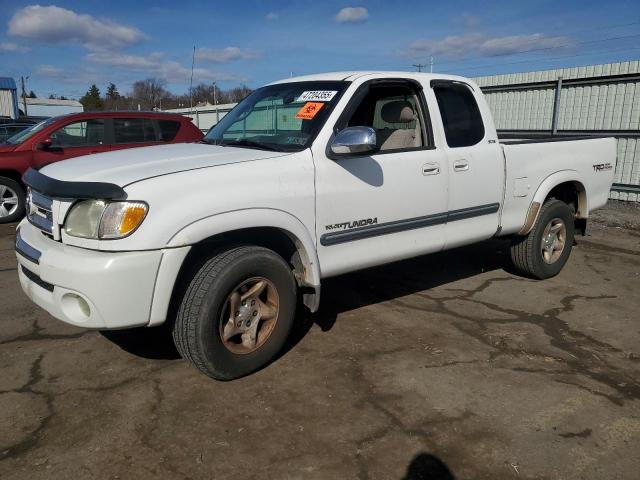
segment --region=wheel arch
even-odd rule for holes
[[[15,181],[21,185],[23,185],[22,179],[22,175],[16,170],[8,169],[0,169],[0,176],[9,178]]]
[[[212,251],[224,245],[251,244],[271,249],[281,256],[291,265],[298,285],[303,288],[303,301],[312,312],[317,310],[320,296],[320,268],[314,241],[308,230],[298,218],[284,211],[272,209],[246,209],[211,216],[190,224],[178,232],[169,240],[167,247],[193,246],[183,263],[179,277],[193,265],[198,263],[202,257],[206,256]]]
[[[538,188],[529,207],[524,225],[518,233],[520,235],[526,235],[531,231],[539,215],[541,206],[550,198],[555,198],[573,206],[576,220],[576,226],[584,232],[589,212],[587,193],[584,184],[578,177],[578,173],[573,170],[564,170],[566,171],[556,172],[545,179]]]

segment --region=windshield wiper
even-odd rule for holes
[[[225,141],[221,142],[222,145],[229,146],[245,146],[250,148],[254,148],[267,150],[272,151],[280,151],[279,149],[264,143],[258,141],[242,138],[243,139],[238,139],[230,141]]]

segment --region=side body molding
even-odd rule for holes
[[[304,266],[304,280],[306,285],[313,287],[319,292],[321,273],[315,245],[315,239],[306,227],[298,218],[283,210],[264,208],[251,208],[219,213],[202,219],[188,225],[178,232],[169,240],[167,247],[171,248],[192,245],[215,235],[247,228],[264,227],[271,227],[279,229],[289,236],[297,248]]]

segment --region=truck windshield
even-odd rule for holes
[[[50,118],[34,125],[20,132],[9,138],[4,142],[7,144],[16,145],[22,143],[33,136],[39,131],[55,122],[57,120],[57,116],[53,118]]]
[[[347,86],[349,82],[337,81],[310,81],[285,83],[267,86],[256,90],[243,100],[214,127],[205,136],[204,142],[219,145],[225,145],[279,151],[299,151],[309,147]]]

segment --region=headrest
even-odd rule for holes
[[[407,101],[394,101],[384,104],[381,111],[381,116],[384,121],[388,123],[406,123],[415,120],[415,113],[411,104]]]

